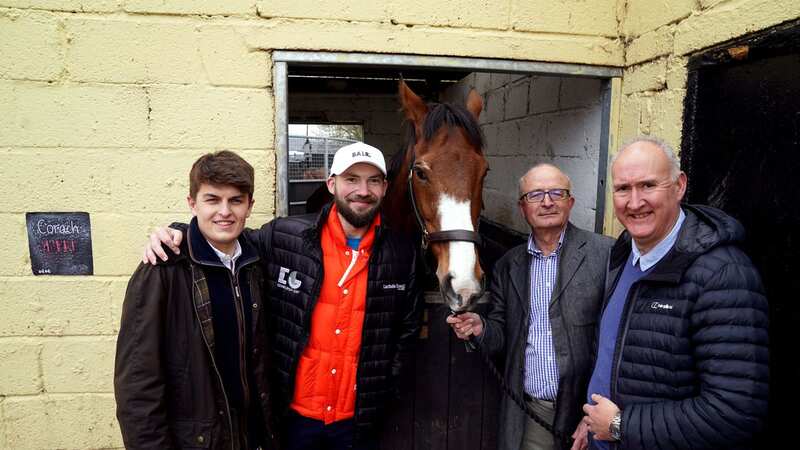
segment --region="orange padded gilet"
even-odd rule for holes
[[[303,416],[322,421],[326,424],[354,417],[356,391],[356,379],[366,302],[367,287],[368,261],[375,235],[374,229],[380,222],[380,216],[376,217],[359,244],[359,250],[355,251],[349,247],[335,205],[331,209],[321,234],[324,265],[324,276],[319,298],[312,314],[310,338],[301,356],[297,369],[294,394],[291,408]]]

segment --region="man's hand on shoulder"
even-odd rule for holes
[[[168,261],[168,256],[163,247],[165,246],[171,250],[174,254],[180,254],[180,243],[182,242],[183,234],[180,230],[176,230],[168,227],[159,227],[149,235],[149,240],[145,245],[142,258],[142,263],[156,265],[158,258],[164,261]]]
[[[481,318],[477,313],[467,312],[457,315],[447,316],[446,321],[451,327],[459,339],[465,340],[469,340],[471,335],[480,336],[483,331],[483,322]]]

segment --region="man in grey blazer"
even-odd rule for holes
[[[547,450],[569,448],[572,443],[572,435],[582,418],[581,408],[592,368],[596,324],[602,302],[607,260],[613,239],[582,230],[569,223],[569,215],[575,200],[570,193],[571,184],[568,176],[551,164],[540,164],[531,168],[519,181],[519,209],[532,229],[528,242],[509,250],[495,265],[489,291],[491,308],[486,318],[474,313],[465,313],[447,320],[459,338],[467,340],[473,335],[481,350],[492,355],[504,352],[505,358],[504,376],[507,383],[541,419],[552,425],[554,435],[530,418],[506,394],[501,398],[499,450]]]

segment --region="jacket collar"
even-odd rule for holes
[[[557,279],[550,302],[551,307],[558,300],[566,287],[574,276],[585,257],[585,246],[586,242],[576,230],[572,224],[568,222],[563,237],[563,242],[559,256],[559,265]],[[525,311],[530,313],[531,254],[526,250],[517,254],[511,266],[510,280]]]
[[[560,258],[556,283],[551,298],[550,306],[554,305],[560,298],[564,290],[569,284],[577,272],[582,263],[585,258],[585,250],[586,240],[583,235],[577,233],[576,229],[572,224],[568,222],[565,232],[564,241]]]
[[[654,266],[652,270],[644,279],[672,283],[678,283],[689,264],[698,257],[714,247],[729,242],[734,242],[738,239],[736,225],[741,226],[735,220],[713,208],[683,204],[682,208],[686,214],[686,218],[678,234],[676,242],[663,258]],[[625,230],[617,240],[611,252],[609,268],[610,272],[615,274],[625,263],[631,251],[631,235]],[[710,216],[709,213],[722,213],[721,221],[716,217]]]
[[[189,225],[187,232],[187,237],[189,256],[194,263],[207,266],[216,266],[226,268],[199,229],[196,217],[193,217]],[[237,272],[241,267],[259,260],[258,254],[253,246],[251,245],[240,235],[237,239],[242,249],[242,254],[238,259],[235,267]]]

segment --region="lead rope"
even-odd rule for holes
[[[525,403],[524,399],[515,392],[509,387],[500,371],[491,360],[486,352],[479,350],[479,346],[475,336],[471,335],[468,344],[473,349],[477,349],[485,366],[489,369],[503,392],[508,397],[531,419],[555,436],[552,426],[539,416]],[[458,313],[451,312],[451,315],[458,315]]]

